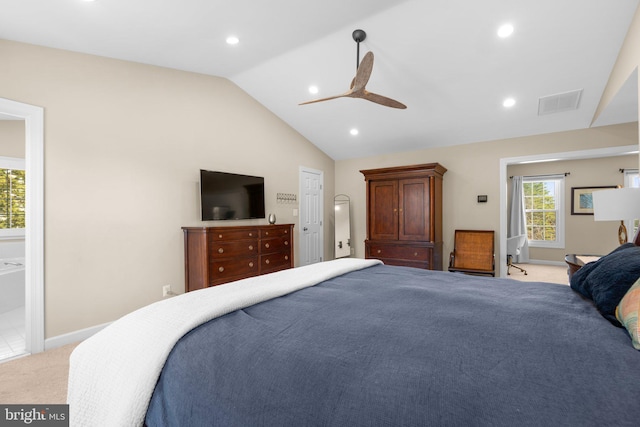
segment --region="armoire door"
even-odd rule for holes
[[[398,240],[421,241],[432,241],[430,222],[430,186],[431,178],[426,177],[424,178],[405,179],[399,181],[399,227]]]
[[[374,240],[398,240],[398,180],[389,180],[387,181],[371,181],[369,188],[369,214],[370,238]]]

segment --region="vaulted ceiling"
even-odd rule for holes
[[[334,159],[341,159],[584,128],[591,123],[618,53],[638,4],[638,0],[412,0],[327,0],[310,2],[297,0],[236,0],[223,2],[218,0],[0,0],[0,38],[224,77],[231,80]],[[351,36],[355,29],[363,29],[368,35],[360,45],[361,55],[370,50],[376,55],[367,90],[399,100],[408,106],[403,110],[389,108],[360,99],[344,98],[303,106],[299,102],[346,92],[356,71],[356,44]],[[637,78],[630,81],[595,125],[622,123],[637,120]],[[539,116],[539,98],[581,90],[577,109]],[[512,23],[514,33],[505,39],[496,36],[500,24]],[[511,108],[503,107],[503,101],[511,96],[516,102]],[[231,46],[224,41],[233,34],[240,42]],[[307,89],[314,84],[320,92],[312,95]]]

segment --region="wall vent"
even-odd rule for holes
[[[580,89],[563,93],[551,95],[539,98],[538,115],[544,115],[557,113],[567,111],[578,109],[583,89]]]

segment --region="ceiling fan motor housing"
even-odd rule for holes
[[[358,29],[357,28],[352,34],[353,39],[358,43],[364,41],[366,38],[366,33],[364,30]]]

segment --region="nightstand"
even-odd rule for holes
[[[565,261],[569,267],[567,271],[569,280],[570,283],[573,274],[586,264],[590,262],[598,260],[602,255],[592,255],[570,254],[565,255]]]

